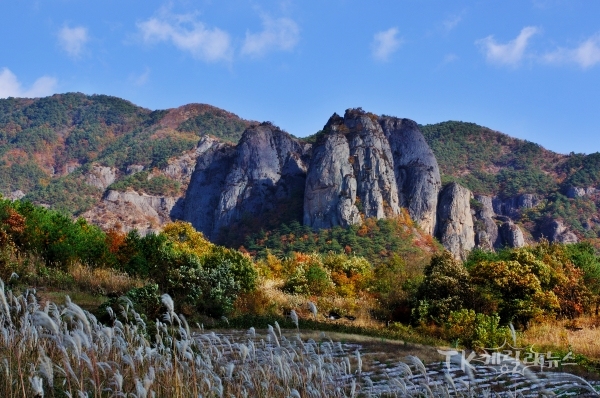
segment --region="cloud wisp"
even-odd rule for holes
[[[372,44],[372,56],[378,61],[385,62],[389,60],[390,56],[398,50],[403,43],[403,39],[398,36],[399,32],[398,28],[394,27],[387,30],[376,33],[374,36]]]
[[[271,51],[289,51],[293,49],[299,41],[300,35],[300,30],[297,24],[292,20],[288,18],[283,18],[273,19],[268,16],[262,16],[263,31],[256,33],[247,32],[241,51],[242,55],[261,56]]]
[[[194,57],[208,62],[227,61],[231,59],[233,50],[230,36],[227,32],[217,28],[207,28],[204,23],[197,20],[195,14],[170,14],[166,12],[161,12],[159,16],[151,18],[137,24],[139,30],[145,43],[150,44],[161,42],[166,42],[170,43],[180,50],[190,53]]]
[[[43,76],[37,79],[29,89],[24,89],[14,73],[13,73],[6,67],[0,71],[0,98],[15,97],[19,97],[34,98],[47,96],[54,93],[57,85],[57,79],[47,76]]]
[[[447,32],[449,32],[458,26],[463,19],[463,14],[464,16],[465,12],[464,10],[462,13],[456,14],[450,16],[442,22],[443,29]]]
[[[85,46],[89,39],[87,29],[81,26],[73,27],[64,26],[58,33],[59,43],[64,51],[72,58],[77,59],[82,55],[85,49]]]
[[[518,36],[515,39],[503,44],[497,42],[492,35],[474,42],[482,49],[488,62],[501,65],[513,66],[514,67],[518,66],[523,58],[531,37],[540,32],[540,28],[529,26],[522,29]]]
[[[544,54],[542,58],[545,62],[552,64],[575,64],[584,69],[590,68],[600,63],[600,32],[590,37],[575,48],[558,48],[557,50]]]

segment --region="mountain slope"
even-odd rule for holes
[[[436,124],[420,126],[422,132],[437,158],[444,183],[455,181],[467,187],[477,195],[497,196],[501,199],[508,200],[523,194],[533,194],[537,196],[537,205],[532,208],[519,210],[515,216],[533,237],[549,236],[548,225],[554,220],[559,220],[575,231],[580,238],[597,238],[600,234],[600,197],[597,191],[600,187],[600,153],[563,155],[545,149],[538,144],[514,138],[499,132],[471,123],[449,121]]]
[[[469,195],[476,239],[486,240],[488,246],[527,242],[544,237],[555,239],[599,238],[600,234],[600,154],[557,154],[534,143],[523,141],[475,124],[451,121],[420,127],[408,120],[375,115],[358,109],[352,111],[334,134],[327,129],[304,139],[297,139],[269,124],[246,121],[229,112],[208,105],[192,104],[173,109],[150,111],[116,97],[67,93],[39,99],[0,99],[0,192],[7,197],[27,199],[89,220],[105,229],[153,231],[171,219],[201,217],[199,212],[209,212],[210,235],[236,235],[235,242],[242,242],[259,226],[272,229],[284,222],[302,221],[304,175],[316,150],[323,161],[336,158],[339,164],[328,171],[323,168],[310,179],[318,205],[311,214],[316,217],[331,213],[355,223],[362,217],[395,215],[404,206],[426,231],[433,233],[436,215],[434,202],[440,187],[439,177],[433,178],[439,165],[442,185],[455,181],[470,190],[449,198],[448,208],[461,207],[459,214],[468,216]],[[411,131],[423,135],[425,152],[403,146]],[[211,191],[187,189],[195,169]],[[238,204],[250,197],[261,210],[254,212]],[[185,204],[185,193],[205,201],[203,206]],[[235,168],[225,170],[210,159],[220,159],[226,169],[232,156],[237,158]],[[437,188],[412,184],[416,190],[403,186],[413,178]],[[323,173],[329,175],[335,186],[321,186],[315,182],[324,182]],[[496,235],[497,225],[503,225],[507,236]],[[337,153],[334,146],[347,149],[348,155]],[[247,135],[244,146],[236,146],[243,134]],[[452,212],[441,214],[452,223]],[[339,172],[345,182],[341,186],[337,182]],[[274,202],[262,198],[273,193]],[[417,200],[421,196],[429,198],[422,203]],[[347,198],[353,204],[341,206]],[[459,222],[446,227],[461,227]]]
[[[209,105],[191,104],[175,109],[150,111],[118,98],[102,95],[87,96],[79,93],[67,93],[44,98],[32,99],[9,98],[0,100],[0,192],[11,197],[21,197],[77,215],[93,207],[100,199],[105,187],[89,184],[89,176],[97,165],[110,168],[113,175],[110,182],[117,182],[114,189],[125,190],[130,186],[141,191],[164,194],[177,190],[179,195],[184,192],[188,180],[179,181],[179,186],[170,182],[171,177],[147,184],[135,184],[136,180],[123,178],[136,171],[147,170],[146,178],[150,181],[155,177],[164,175],[170,161],[194,150],[200,136],[209,134],[235,143],[250,123],[233,114]]]

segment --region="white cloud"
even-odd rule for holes
[[[89,39],[87,29],[81,26],[71,28],[65,25],[58,33],[59,42],[64,51],[66,51],[69,56],[73,58],[79,58],[82,54],[84,50],[85,45]]]
[[[256,33],[247,32],[242,49],[242,54],[249,55],[260,56],[270,51],[279,50],[289,51],[293,49],[299,41],[300,31],[299,27],[293,20],[286,18],[273,19],[267,16],[263,16],[263,31]]]
[[[476,41],[476,44],[480,46],[489,62],[494,63],[515,66],[519,64],[523,57],[529,41],[532,36],[540,32],[540,30],[536,27],[529,26],[522,29],[518,36],[514,39],[504,44],[497,43],[493,36],[489,36],[483,39]]]
[[[462,21],[463,17],[464,11],[462,13],[455,15],[453,15],[448,18],[442,22],[444,29],[448,32],[452,30]]]
[[[158,17],[151,18],[137,24],[145,43],[169,42],[179,49],[188,52],[196,58],[211,62],[230,59],[232,54],[231,41],[230,37],[228,33],[218,28],[208,28],[201,22],[196,20],[195,14],[179,14],[173,15],[163,10]]]
[[[31,98],[47,96],[54,93],[57,84],[57,80],[51,77],[45,76],[38,78],[29,89],[24,89],[14,74],[7,68],[3,68],[0,74],[0,98],[13,97],[24,97]]]
[[[399,49],[404,40],[398,37],[399,29],[394,27],[387,30],[376,33],[373,40],[372,45],[372,52],[373,56],[376,60],[383,61],[387,61],[392,54]]]
[[[561,64],[564,63],[574,63],[585,69],[600,63],[600,33],[599,33],[589,38],[575,48],[560,48],[543,56],[543,60],[549,63]]]

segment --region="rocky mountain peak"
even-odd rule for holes
[[[184,206],[183,217],[210,238],[217,239],[222,231],[249,219],[270,218],[269,214],[274,212],[279,203],[289,201],[295,196],[303,196],[305,183],[307,154],[309,153],[311,145],[300,141],[270,123],[264,123],[247,128],[236,146],[225,146],[221,143],[215,142],[207,148],[205,155],[200,157],[190,183]]]

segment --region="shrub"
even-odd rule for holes
[[[458,311],[452,311],[443,325],[445,336],[448,340],[459,342],[470,348],[494,348],[501,347],[510,337],[510,332],[509,328],[500,325],[500,318],[497,314],[491,315],[476,313],[474,310],[462,309]]]
[[[430,320],[441,321],[445,320],[452,311],[456,311],[462,309],[471,299],[473,294],[467,270],[460,262],[456,260],[450,252],[446,251],[441,254],[433,257],[430,264],[426,267],[424,272],[425,278],[418,288],[416,296],[417,302],[415,317],[417,321],[426,322]]]

